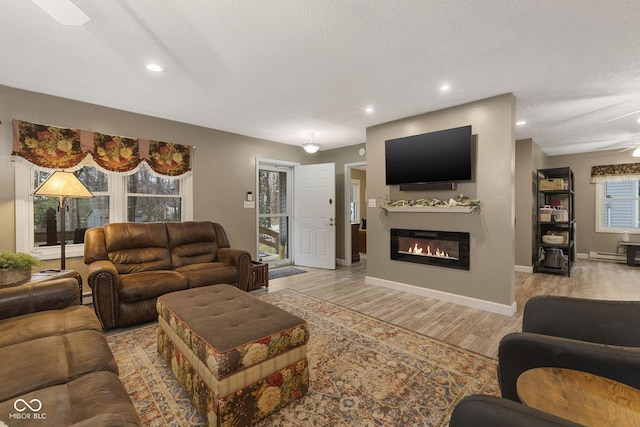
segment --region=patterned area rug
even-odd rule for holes
[[[447,427],[451,411],[460,398],[472,393],[499,394],[495,360],[462,349],[395,326],[345,308],[290,290],[282,290],[259,297],[307,320],[311,334],[308,349],[311,386],[307,395],[260,422],[258,426],[438,426]],[[120,367],[121,378],[130,394],[145,426],[165,426],[188,427],[203,426],[202,421],[168,368],[156,352],[156,325],[152,324],[109,334],[107,338]]]

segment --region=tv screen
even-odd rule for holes
[[[471,167],[471,141],[472,137],[471,125],[461,127],[395,139],[385,141],[386,169],[386,185],[471,180],[472,176]]]

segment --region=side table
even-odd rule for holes
[[[634,388],[616,381],[589,373],[570,369],[545,367],[531,369],[520,375],[517,380],[517,392],[520,399],[525,405],[586,426],[614,426],[618,427],[635,426],[640,426],[640,390]]]
[[[63,278],[74,278],[77,280],[80,292],[80,303],[82,306],[82,295],[83,291],[82,282],[82,277],[77,271],[73,270],[61,270],[52,269],[48,270],[43,270],[32,274],[31,278],[28,283],[33,283],[48,280]]]
[[[247,292],[260,288],[264,286],[268,288],[268,282],[269,276],[268,269],[268,265],[269,264],[251,260],[249,268],[249,282]]]
[[[619,241],[618,244],[626,247],[627,255],[627,265],[632,266],[637,266],[636,260],[636,254],[640,247],[640,242],[627,242]]]

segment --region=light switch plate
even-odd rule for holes
[[[373,208],[377,207],[376,206],[376,199],[368,199],[368,207]]]
[[[255,201],[244,201],[244,208],[255,208]]]

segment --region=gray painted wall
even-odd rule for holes
[[[388,213],[378,208],[369,208],[367,213],[368,223],[367,276],[512,306],[514,299],[514,207],[515,141],[513,125],[515,121],[515,98],[511,93],[495,97],[439,111],[416,116],[367,128],[367,190],[369,198],[382,198],[387,196],[392,200],[412,198],[452,196],[459,192],[481,200],[482,206],[478,213],[468,214],[426,213]],[[386,187],[384,167],[384,140],[472,124],[472,133],[477,136],[475,182],[460,185],[457,191],[444,194],[435,192],[400,192],[397,186]],[[390,260],[389,228],[458,231],[471,232],[471,247],[470,272]]]
[[[10,161],[12,146],[11,118],[63,127],[70,127],[126,136],[160,140],[195,146],[194,167],[194,220],[210,220],[222,223],[229,236],[232,246],[249,250],[255,257],[256,245],[255,209],[244,209],[243,204],[247,191],[255,191],[255,157],[265,157],[305,164],[318,162],[319,156],[310,156],[298,147],[221,131],[127,112],[36,93],[0,86],[0,189],[0,216],[3,220],[0,226],[0,251],[15,251],[14,208],[14,173]],[[86,270],[81,258],[68,260],[67,267],[85,274]],[[46,261],[42,267],[56,268],[60,261]]]
[[[12,146],[11,118],[63,127],[70,127],[118,135],[162,140],[196,147],[194,155],[194,220],[211,220],[221,223],[228,233],[232,246],[249,250],[255,257],[256,247],[255,209],[244,209],[243,204],[247,191],[255,191],[255,158],[260,157],[306,164],[332,162],[336,163],[337,212],[344,212],[344,164],[362,161],[366,159],[357,152],[364,144],[332,150],[322,151],[310,156],[300,147],[172,121],[7,87],[0,85],[0,178],[0,216],[3,220],[0,226],[0,251],[15,251],[14,174],[10,161]],[[337,220],[337,257],[344,257],[344,221]],[[67,267],[86,275],[86,268],[81,258],[67,260]],[[54,268],[60,264],[58,260],[44,262],[42,268]]]
[[[516,205],[515,248],[515,263],[517,267],[526,267],[531,271],[533,264],[533,258],[535,239],[536,179],[536,170],[546,167],[547,157],[531,139],[516,140],[516,186],[515,201]]]
[[[16,119],[134,137],[157,139],[196,146],[194,169],[194,220],[216,220],[224,225],[234,246],[255,252],[255,210],[242,208],[246,191],[255,191],[255,157],[263,157],[307,164],[336,162],[336,212],[344,212],[344,163],[367,161],[367,198],[389,197],[396,198],[443,197],[453,194],[425,193],[404,193],[384,185],[384,139],[470,124],[477,135],[478,169],[475,184],[464,184],[458,191],[480,199],[484,204],[479,214],[459,216],[440,214],[385,214],[378,208],[366,210],[369,225],[368,238],[368,275],[506,304],[513,300],[512,277],[513,265],[531,265],[532,233],[527,240],[526,213],[535,201],[520,196],[529,192],[525,177],[538,168],[568,166],[574,170],[576,185],[577,248],[579,253],[594,251],[615,252],[619,235],[595,232],[595,187],[588,182],[592,165],[634,162],[629,152],[621,153],[617,150],[565,156],[548,157],[532,142],[513,144],[513,96],[506,95],[372,127],[367,130],[367,158],[357,154],[364,144],[308,155],[299,147],[127,112],[12,88],[0,85],[0,205],[0,251],[15,251],[14,174],[10,161],[12,135],[10,119]],[[472,268],[470,272],[444,271],[435,268],[395,262],[388,259],[388,229],[392,226],[411,228],[441,228],[472,232]],[[337,257],[344,260],[344,221],[337,220]],[[81,259],[68,259],[68,267],[84,273],[86,269]],[[42,268],[55,268],[59,261],[46,261]],[[640,237],[632,235],[631,241],[640,241]],[[514,185],[513,172],[514,164],[517,172]],[[515,216],[518,220],[518,228],[513,226]]]

